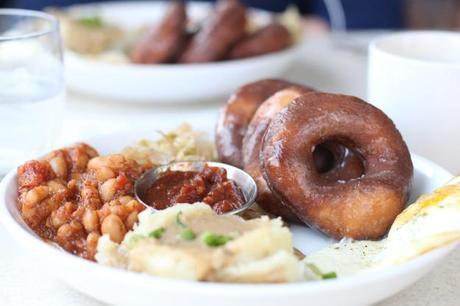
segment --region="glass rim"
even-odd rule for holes
[[[43,36],[59,31],[59,23],[58,19],[54,16],[50,14],[44,12],[31,10],[21,9],[0,9],[0,19],[2,16],[21,17],[32,17],[48,21],[50,25],[49,29],[38,31],[31,31],[30,33],[20,34],[8,36],[4,36],[0,35],[0,42],[17,40],[37,38]]]

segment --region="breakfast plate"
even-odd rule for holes
[[[219,114],[214,136],[185,123],[171,131],[155,125],[156,131],[139,132],[134,130],[86,139],[24,163],[7,175],[0,185],[0,220],[9,233],[27,248],[54,274],[72,287],[99,300],[115,305],[151,305],[153,298],[158,305],[215,305],[217,299],[221,305],[279,305],[289,301],[290,305],[364,305],[377,302],[405,288],[433,269],[460,242],[460,177],[455,177],[438,165],[410,152],[399,130],[382,111],[357,97],[315,91],[308,87],[283,80],[264,79],[239,87],[230,97]]]
[[[311,305],[369,305],[392,295],[408,286],[437,266],[448,253],[455,249],[456,243],[435,250],[398,266],[389,267],[384,270],[363,272],[353,276],[315,282],[301,282],[285,284],[234,284],[214,283],[167,279],[106,267],[70,254],[42,241],[24,222],[17,205],[16,174],[15,169],[5,177],[0,186],[0,195],[1,199],[0,214],[1,222],[14,238],[33,254],[33,259],[44,263],[54,276],[61,279],[74,288],[99,300],[117,305],[129,305],[134,302],[138,305],[151,305],[152,301],[159,305],[215,305],[216,301],[223,305],[279,305],[289,301],[290,305],[305,305],[306,301]],[[412,197],[411,201],[421,194],[428,193],[447,182],[452,177],[450,173],[433,163],[417,155],[412,155],[414,166],[414,177]],[[141,132],[132,132],[108,135],[84,140],[103,154],[120,151],[127,145],[143,138],[152,138],[153,131]],[[335,242],[334,240],[303,226],[295,225],[290,227],[294,237],[294,246],[307,255]]]
[[[205,63],[177,64],[135,64],[127,62],[119,52],[108,52],[107,60],[103,60],[99,57],[83,55],[67,48],[65,54],[67,83],[70,89],[86,94],[125,102],[154,103],[191,103],[222,96],[228,94],[234,88],[250,81],[264,77],[278,77],[287,71],[296,57],[300,47],[300,42],[298,41],[289,47],[283,50],[271,53],[247,58]],[[166,2],[109,2],[101,4],[89,4],[70,6],[67,11],[71,16],[97,16],[108,23],[114,24],[131,32],[138,31],[133,30],[156,22],[164,14],[166,7]],[[207,3],[187,2],[187,9],[192,20],[204,20],[212,7]],[[252,23],[267,23],[271,17],[267,12],[253,9],[248,13]]]

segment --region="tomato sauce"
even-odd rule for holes
[[[244,194],[235,182],[227,178],[227,171],[223,168],[206,166],[200,171],[176,171],[170,170],[163,172],[147,191],[146,196],[147,204],[157,209],[161,210],[179,203],[188,203],[203,202],[211,206],[216,212],[220,214],[232,211],[239,208],[245,204]]]

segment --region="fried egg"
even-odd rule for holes
[[[335,271],[339,277],[351,275],[370,269],[377,269],[400,264],[437,248],[456,242],[460,240],[460,176],[452,180],[446,185],[436,190],[432,194],[422,196],[414,203],[408,206],[395,220],[386,238],[379,241],[354,241],[346,239],[331,245],[317,252],[307,255],[304,261],[307,265],[313,265],[323,272]]]

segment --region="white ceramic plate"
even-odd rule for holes
[[[113,64],[89,58],[67,50],[65,54],[67,85],[72,89],[86,94],[128,102],[142,102],[149,103],[196,102],[225,95],[241,85],[258,79],[281,76],[288,69],[295,58],[299,48],[299,43],[283,51],[245,59],[213,63],[193,64],[163,64],[149,65],[127,64]],[[79,5],[70,7],[69,11],[77,15],[99,15],[105,20],[118,24],[124,28],[137,28],[146,24],[153,24],[160,18],[165,9],[165,2],[109,2],[100,4]],[[188,13],[191,19],[202,20],[210,10],[209,4],[204,3],[188,2]],[[258,10],[251,10],[250,15],[256,22],[265,23],[271,18],[268,13]]]
[[[214,306],[218,304],[222,306],[275,306],[284,305],[295,306],[308,305],[312,306],[319,305],[366,305],[376,302],[392,295],[413,283],[435,267],[457,245],[451,245],[433,251],[402,265],[378,272],[365,272],[356,276],[331,280],[285,284],[226,284],[195,282],[167,279],[106,267],[74,256],[44,242],[31,231],[22,220],[16,202],[16,173],[13,169],[0,184],[0,221],[15,239],[25,246],[30,253],[30,259],[46,265],[50,272],[74,288],[99,300],[118,305],[167,305]],[[414,155],[415,177],[411,201],[420,194],[429,192],[445,183],[452,177],[450,173],[433,163],[421,157]],[[141,138],[150,137],[156,133],[152,132],[131,132],[109,135],[88,139],[87,142],[97,148],[100,154],[117,152]],[[335,242],[306,227],[293,225],[294,240],[296,247],[306,254]]]

